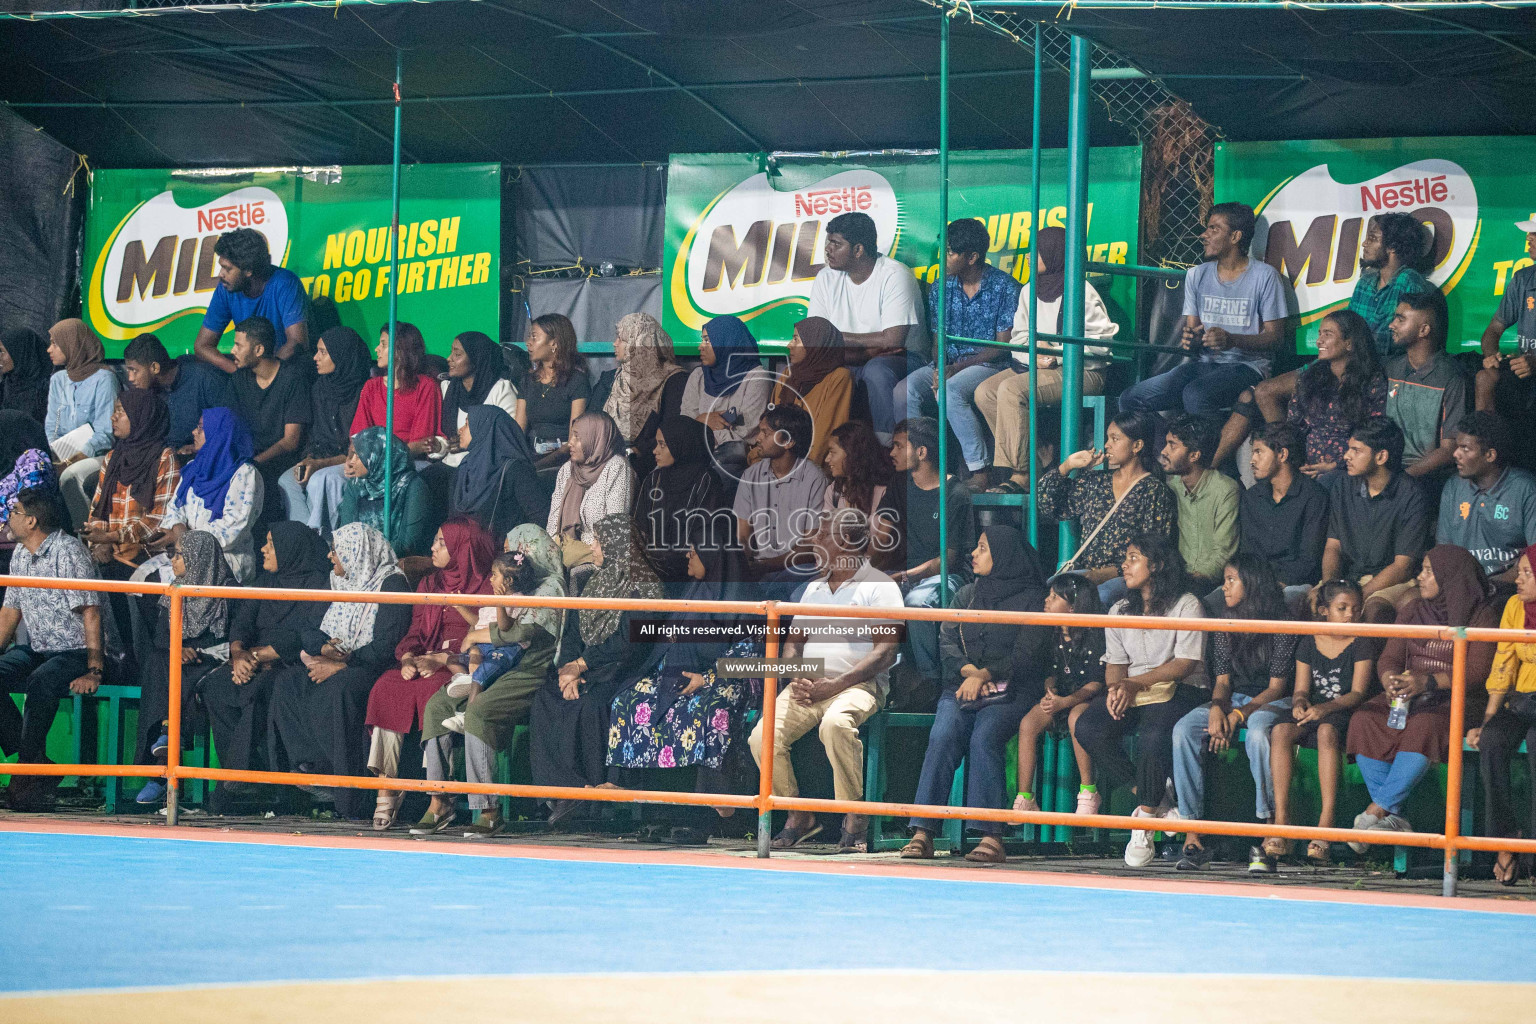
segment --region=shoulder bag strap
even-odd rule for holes
[[[1095,527],[1070,559],[1062,565],[1058,572],[1067,572],[1072,570],[1076,560],[1080,557],[1102,530],[1107,523],[1111,520],[1124,500],[1141,484],[1142,480],[1150,478],[1150,473],[1139,479],[1116,500],[1110,509]]]

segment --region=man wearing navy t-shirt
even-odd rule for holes
[[[267,239],[259,232],[248,227],[222,234],[215,246],[220,284],[215,290],[193,348],[197,357],[231,374],[237,369],[235,362],[218,350],[219,340],[228,326],[258,316],[272,323],[282,341],[275,355],[280,361],[296,363],[302,372],[311,351],[306,318],[307,298],[302,282],[292,271],[272,265]]]

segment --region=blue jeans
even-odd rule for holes
[[[973,472],[986,468],[990,461],[986,433],[973,405],[973,397],[978,387],[997,373],[1001,367],[992,363],[968,367],[957,373],[946,382],[946,410],[948,422],[960,442],[967,469]],[[933,380],[936,366],[929,364],[912,372],[897,386],[895,398],[899,403],[904,396],[908,416],[918,415],[924,401],[935,398]]]
[[[921,361],[914,353],[905,351],[897,354],[878,356],[853,369],[856,380],[865,384],[873,429],[887,445],[898,421],[916,413],[903,407],[894,394],[895,385],[914,370]]]
[[[1413,788],[1428,770],[1431,762],[1423,754],[1399,752],[1391,762],[1356,755],[1356,762],[1366,785],[1372,801],[1395,815],[1400,812]]]
[[[305,523],[324,535],[334,532],[338,525],[339,505],[346,481],[341,464],[316,470],[302,486],[290,470],[279,475],[278,484],[287,504],[287,517],[292,520]]]
[[[488,643],[478,643],[474,645],[483,659],[478,667],[471,674],[473,681],[484,688],[489,686],[504,674],[518,665],[526,649],[522,644],[499,646]]]
[[[1200,819],[1205,811],[1204,796],[1203,758],[1207,745],[1210,704],[1205,704],[1191,711],[1178,721],[1173,730],[1174,777],[1179,812],[1187,818]],[[1255,820],[1266,821],[1274,814],[1274,796],[1270,762],[1270,732],[1283,715],[1289,720],[1290,698],[1285,698],[1269,703],[1254,711],[1246,723],[1246,751],[1255,785]],[[1233,707],[1243,707],[1253,700],[1248,694],[1232,693],[1231,700]]]
[[[955,774],[963,758],[967,763],[965,806],[992,809],[1002,808],[1005,791],[1005,752],[1008,741],[1016,734],[1020,722],[1031,706],[1028,701],[1016,700],[990,705],[974,711],[961,710],[953,690],[946,688],[939,699],[914,801],[922,805],[947,806]],[[1004,826],[1001,822],[974,821],[966,823],[971,830],[994,835],[1002,833]],[[913,817],[909,825],[933,833],[939,828],[939,820]]]
[[[1199,361],[1192,361],[1132,385],[1123,392],[1119,400],[1119,409],[1123,412],[1157,413],[1178,410],[1199,415],[1210,415],[1228,409],[1245,389],[1258,383],[1263,379],[1260,373],[1246,364],[1222,364]]]
[[[912,652],[915,665],[924,676],[934,676],[940,669],[938,645],[939,622],[909,621],[907,625],[907,639]],[[939,606],[939,575],[934,575],[918,582],[904,597],[905,607],[920,608],[933,608]],[[951,598],[963,583],[961,577],[951,573],[949,587]]]

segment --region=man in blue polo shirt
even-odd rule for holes
[[[1009,274],[986,263],[990,236],[984,223],[974,218],[954,221],[948,226],[946,240],[946,335],[1005,342],[1010,339],[1021,287]],[[989,485],[988,470],[991,461],[987,435],[972,403],[977,388],[1010,361],[1007,349],[953,342],[946,344],[945,386],[948,423],[960,442],[973,489]],[[937,363],[930,363],[914,371],[896,386],[892,399],[912,417],[919,417],[921,403],[935,397],[937,386]],[[929,288],[929,328],[937,337],[938,281]]]
[[[237,368],[233,360],[219,352],[219,339],[229,326],[257,316],[271,322],[282,340],[274,356],[284,362],[294,362],[303,373],[312,370],[312,355],[307,326],[307,297],[301,280],[291,271],[272,264],[267,239],[253,228],[242,228],[223,234],[215,246],[221,284],[215,289],[194,345],[195,355],[231,375]]]

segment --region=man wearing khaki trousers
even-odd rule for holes
[[[1031,374],[1027,350],[1014,352],[1012,365],[989,378],[975,390],[974,401],[994,435],[994,466],[1009,468],[1012,478],[992,491],[1004,493],[1027,493],[1030,437],[1028,407]],[[1049,226],[1038,233],[1040,267],[1035,289],[1038,330],[1044,333],[1060,333],[1061,306],[1064,283],[1065,230]],[[1037,343],[1037,408],[1057,408],[1061,403],[1063,376],[1060,366],[1061,345]],[[1118,330],[1093,286],[1085,281],[1084,337],[1110,341]],[[1090,345],[1084,354],[1083,395],[1103,395],[1109,349]],[[1020,295],[1011,338],[1016,344],[1027,341],[1030,319],[1027,286]]]
[[[798,616],[792,623],[783,658],[822,660],[824,669],[817,678],[790,677],[776,702],[773,760],[773,794],[796,797],[799,791],[789,751],[793,743],[816,729],[833,770],[835,799],[854,802],[863,799],[863,747],[858,728],[882,706],[888,689],[888,671],[897,661],[898,641],[873,637],[871,627],[893,625],[889,620],[841,618],[808,620]],[[823,516],[813,541],[821,572],[796,600],[810,604],[902,608],[901,589],[889,576],[873,567],[867,558],[869,518],[859,509],[843,509]],[[814,814],[791,811],[783,830],[772,841],[774,849],[788,849],[820,833]],[[868,818],[863,815],[845,815],[837,848],[842,852],[864,852]],[[754,758],[761,766],[764,722],[760,719],[748,740]]]

